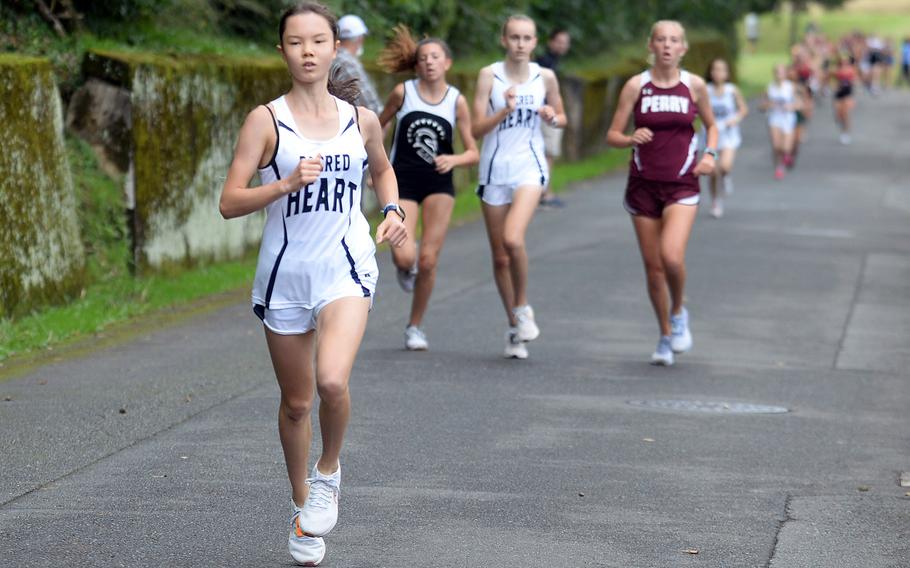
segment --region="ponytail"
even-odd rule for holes
[[[361,92],[359,84],[359,78],[355,76],[344,76],[341,66],[333,63],[329,75],[327,89],[330,94],[351,104],[357,106]]]
[[[389,73],[399,73],[407,71],[413,71],[417,64],[420,48],[429,44],[436,44],[440,46],[448,59],[452,59],[452,50],[444,40],[434,37],[425,37],[419,41],[415,40],[409,28],[402,23],[393,28],[395,35],[379,55],[378,60],[379,64]]]
[[[417,61],[418,44],[411,33],[410,29],[405,24],[399,24],[393,28],[394,36],[386,46],[380,53],[378,58],[378,62],[388,73],[397,73],[413,70],[416,65]]]

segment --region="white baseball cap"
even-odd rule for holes
[[[368,29],[364,21],[359,16],[351,14],[346,14],[338,20],[339,35],[339,39],[353,39],[368,34]]]

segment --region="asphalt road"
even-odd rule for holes
[[[910,498],[897,477],[910,469],[910,146],[910,94],[860,99],[853,146],[839,146],[827,103],[820,108],[797,167],[782,183],[773,181],[762,116],[750,115],[725,218],[713,221],[703,205],[689,249],[688,301],[696,347],[669,369],[646,364],[657,338],[631,225],[621,206],[623,174],[583,183],[566,195],[566,209],[538,213],[530,231],[531,297],[543,332],[525,362],[501,359],[505,319],[493,286],[483,226],[475,222],[452,230],[441,263],[437,289],[426,323],[431,351],[407,354],[402,348],[408,298],[396,288],[386,253],[375,309],[352,379],[354,409],[343,457],[344,478],[340,524],[329,538],[325,567],[509,567],[910,567]],[[290,566],[286,549],[289,492],[276,427],[277,389],[258,322],[244,301],[169,327],[142,331],[131,341],[41,368],[0,384],[0,566]],[[743,403],[784,407],[786,414],[737,414]],[[662,399],[686,402],[657,408],[647,406]],[[715,412],[685,410],[704,402]]]

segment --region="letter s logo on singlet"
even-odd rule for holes
[[[429,164],[434,164],[439,149],[440,141],[445,138],[445,132],[443,128],[437,121],[430,118],[421,118],[416,120],[408,127],[407,134],[407,142],[414,148],[417,155]]]

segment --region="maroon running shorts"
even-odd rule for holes
[[[640,215],[652,218],[661,218],[665,207],[677,203],[687,205],[698,205],[700,189],[697,177],[691,176],[687,179],[674,182],[656,181],[630,176],[628,180],[624,201],[624,207],[631,215]]]

